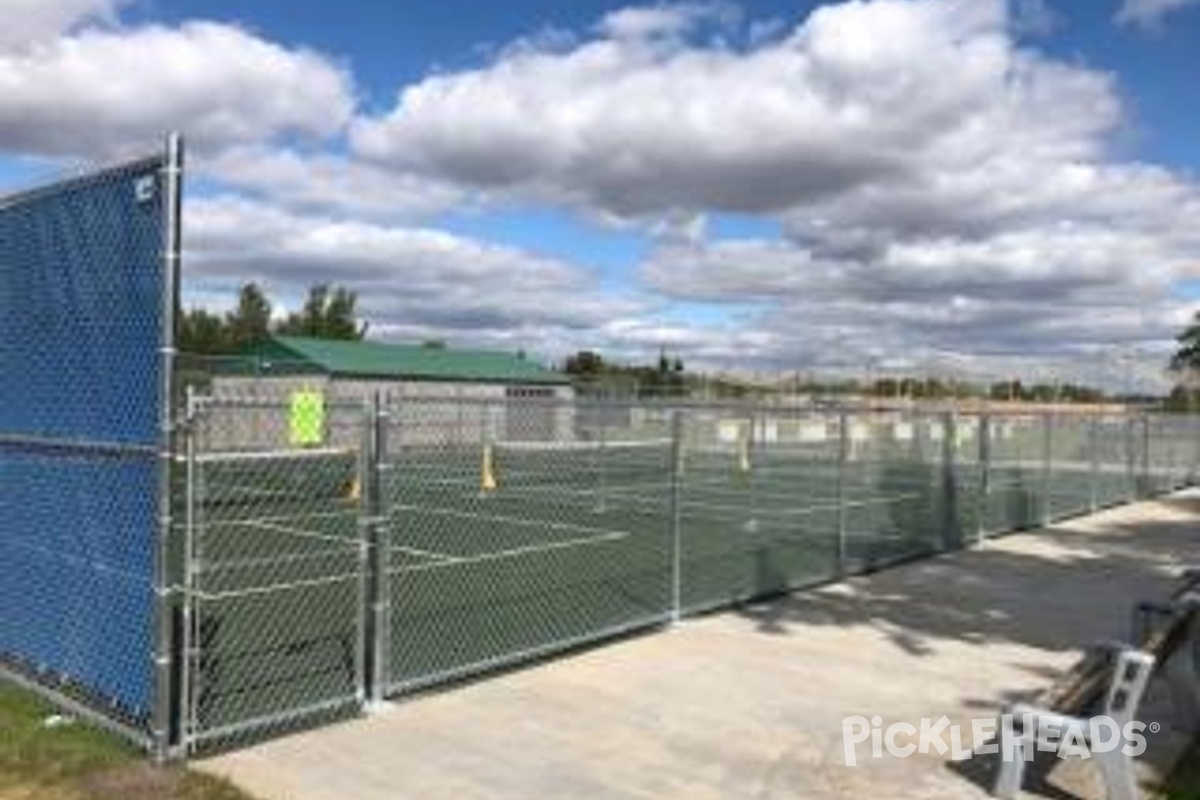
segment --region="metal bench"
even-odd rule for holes
[[[1173,701],[1173,705],[1186,715],[1186,723],[1193,732],[1200,732],[1200,569],[1191,569],[1184,572],[1182,579],[1165,602],[1140,602],[1135,610],[1134,627],[1135,641],[1147,641],[1164,640],[1163,650],[1164,656],[1160,669]]]
[[[1172,682],[1172,691],[1187,698],[1187,706],[1200,718],[1200,647],[1195,638],[1200,601],[1200,571],[1189,569],[1166,603],[1140,603],[1135,614],[1135,646],[1109,643],[1092,648],[1057,684],[1031,702],[1016,704],[1004,713],[1013,715],[1014,736],[1001,738],[1003,751],[992,794],[1001,798],[1018,798],[1027,768],[1039,748],[1054,749],[1047,732],[1071,729],[1080,732],[1104,780],[1109,800],[1136,800],[1140,797],[1135,762],[1120,747],[1093,749],[1091,720],[1097,716],[1109,716],[1120,728],[1137,719],[1138,707],[1157,664]]]

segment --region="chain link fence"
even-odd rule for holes
[[[416,687],[666,619],[671,609],[670,483],[673,455],[669,423],[659,417],[633,419],[626,427],[601,419],[570,424],[574,408],[548,400],[529,399],[502,403],[413,401],[388,406],[382,460],[382,545],[386,551],[386,596],[389,607],[386,681],[390,691]],[[555,426],[564,436],[546,435]]]
[[[780,592],[827,573],[838,560],[838,419],[821,414],[767,415],[751,410],[697,408],[681,413],[678,483],[680,585],[680,610],[685,613],[702,611],[757,596]]]
[[[286,391],[208,396],[192,400],[184,455],[185,539],[185,740],[190,749],[220,747],[360,709],[365,703],[449,682],[695,614],[872,570],[1187,484],[1196,478],[1200,443],[1194,418],[1070,413],[1048,415],[791,409],[706,405],[679,406],[549,398],[327,397],[318,441],[296,444],[295,385]]]
[[[169,404],[165,387],[170,386],[180,154],[175,140],[169,152],[84,174],[0,200],[0,574],[0,672],[139,742],[161,744],[168,737],[170,660],[167,638],[172,625],[164,544],[168,522]]]

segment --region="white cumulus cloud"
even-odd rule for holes
[[[113,24],[119,8],[130,0],[0,0],[0,10],[4,23],[0,28],[0,50],[22,49],[27,50],[52,42],[65,32],[69,31],[84,23]]]
[[[1096,136],[1112,129],[1120,113],[1108,76],[1040,58],[1015,46],[1002,0],[879,0],[821,7],[784,38],[739,47],[682,36],[652,37],[645,31],[688,30],[691,16],[659,7],[626,10],[610,16],[596,37],[567,50],[522,48],[481,69],[435,76],[403,89],[391,113],[358,121],[351,139],[361,155],[397,170],[435,174],[486,191],[573,202],[620,215],[654,214],[678,208],[772,213],[870,185],[899,185],[921,178],[926,166],[951,170],[1000,153],[1024,153],[1030,158],[1088,158],[1097,152]]]
[[[664,243],[640,267],[643,283],[666,298],[733,308],[749,303],[758,312],[741,321],[764,336],[747,353],[771,363],[819,358],[808,346],[837,328],[891,359],[916,351],[1065,357],[1129,341],[1162,341],[1184,314],[1176,285],[1200,277],[1199,188],[1184,176],[1116,156],[1110,144],[1128,122],[1113,76],[1076,61],[1058,61],[1022,42],[1036,16],[1040,32],[1050,24],[1046,5],[995,0],[858,0],[818,8],[788,32],[738,41],[736,17],[721,20],[724,38],[699,35],[705,6],[654,6],[617,12],[601,22],[592,38],[566,47],[509,50],[479,69],[435,76],[403,89],[389,113],[357,121],[351,139],[358,155],[398,174],[435,176],[491,198],[566,203],[592,214],[648,222],[648,230],[673,229],[674,222],[726,211],[774,218],[784,227],[780,240],[706,241],[703,233]]]
[[[226,196],[192,202],[189,209],[186,255],[192,297],[233,297],[241,282],[258,281],[274,296],[296,300],[315,282],[333,282],[356,290],[375,331],[400,336],[440,336],[455,342],[497,342],[509,340],[559,351],[569,340],[583,347],[590,332],[601,329],[612,320],[646,311],[645,301],[602,289],[593,273],[579,265],[516,248],[485,243],[433,229],[339,219],[325,215],[297,213],[237,197]]]
[[[120,24],[116,3],[97,0],[55,0],[33,3],[28,0],[3,0],[4,19],[17,22],[0,35],[0,150],[15,154],[81,158],[106,157],[147,147],[169,129],[184,129],[202,152],[212,152],[231,145],[267,141],[283,135],[326,137],[339,132],[354,111],[352,77],[340,66],[321,54],[274,43],[232,25],[199,21],[172,27],[153,25],[129,27]]]

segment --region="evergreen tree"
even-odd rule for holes
[[[1171,359],[1170,366],[1173,371],[1179,373],[1200,372],[1200,312],[1196,312],[1191,322],[1176,338],[1178,345],[1176,350]]]
[[[272,324],[273,305],[259,284],[249,283],[241,287],[235,309],[222,316],[201,308],[191,309],[181,314],[179,320],[178,345],[181,352],[198,355],[229,355],[246,353],[272,333],[338,340],[361,340],[367,334],[368,324],[358,319],[356,294],[344,288],[320,284],[312,287],[301,310],[290,314],[281,322]]]
[[[272,306],[261,287],[255,283],[248,283],[241,288],[236,309],[227,316],[225,322],[225,352],[242,352],[268,335],[270,328],[272,312]]]

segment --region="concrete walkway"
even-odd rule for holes
[[[535,667],[397,704],[372,717],[269,743],[199,764],[270,800],[597,800],[743,798],[965,798],[986,796],[982,759],[952,765],[945,756],[869,759],[869,747],[860,746],[858,767],[844,764],[841,723],[848,715],[881,716],[886,724],[947,716],[969,732],[971,718],[992,718],[1003,701],[1046,685],[1090,641],[1127,637],[1132,606],[1140,598],[1162,596],[1179,564],[1200,563],[1200,494],[1131,505],[1041,532],[996,539],[980,549],[913,564],[748,609],[688,621],[669,632],[642,636]],[[1095,792],[1084,780],[1076,796]]]

